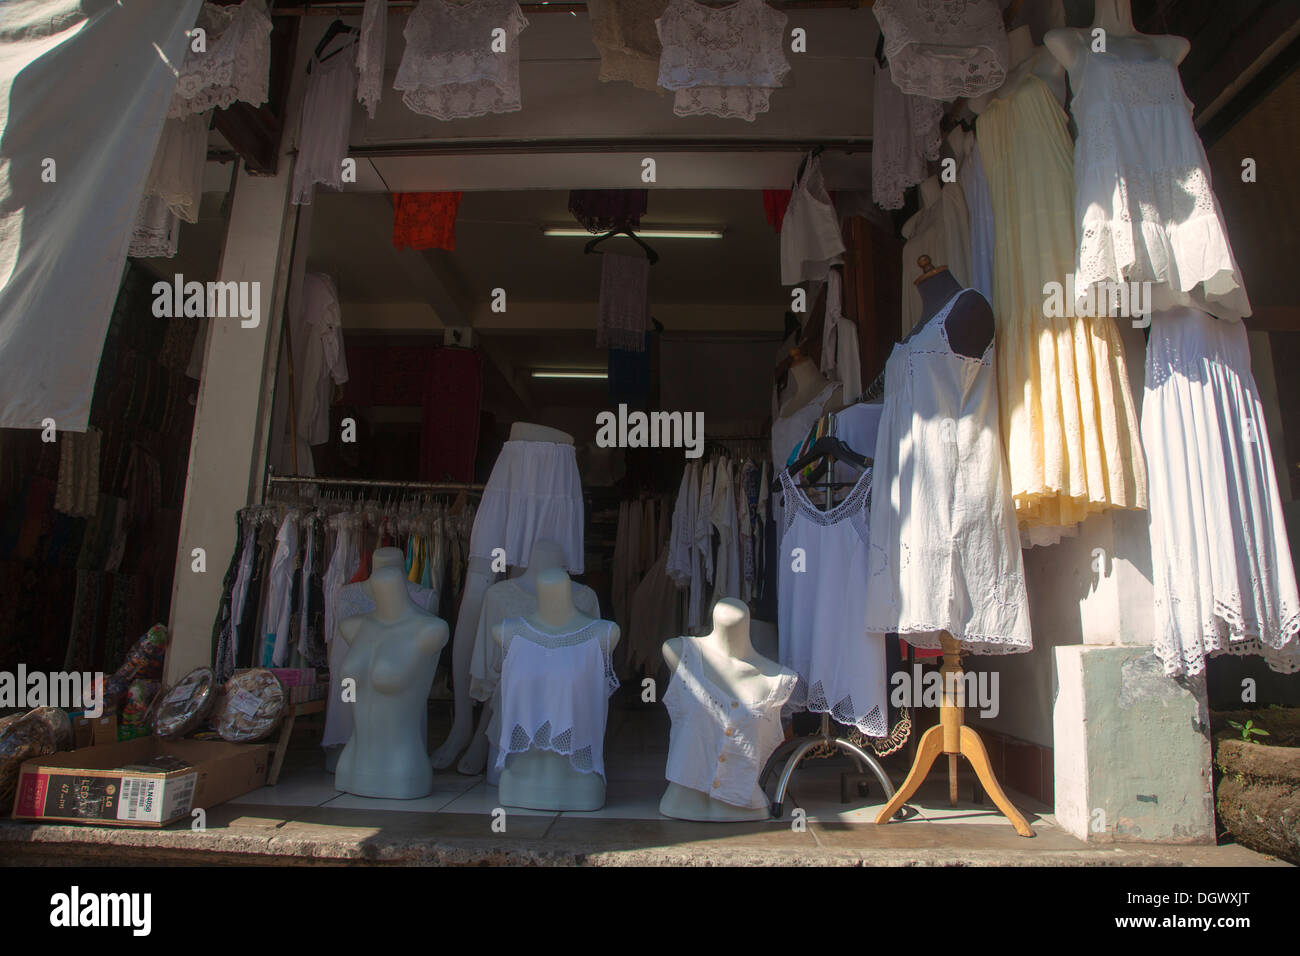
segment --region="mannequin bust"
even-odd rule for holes
[[[980,293],[971,289],[964,290],[946,268],[933,266],[929,256],[920,256],[918,264],[922,271],[921,275],[915,282],[922,299],[922,319],[903,341],[907,341],[929,322],[956,295],[961,294],[945,319],[945,328],[950,345],[955,353],[971,358],[981,358],[994,338],[995,324],[992,308]]]
[[[516,422],[511,426],[510,441],[526,441],[547,442],[573,445],[574,437],[560,430],[540,425],[521,422]]]
[[[1066,96],[1066,73],[1063,65],[1051,56],[1042,55],[1043,48],[1034,45],[1031,31],[1028,25],[1022,25],[1008,33],[1010,68],[1003,84],[995,91],[968,100],[968,107],[976,114],[982,113],[994,100],[1006,97],[1016,89],[1027,74],[1032,72],[1045,82],[1059,103],[1064,104]]]
[[[372,578],[374,573],[385,567],[392,567],[403,568],[405,557],[401,549],[394,547],[381,547],[374,551],[372,557]],[[361,582],[362,590],[374,600],[374,595],[370,579]]]
[[[1105,31],[1106,52],[1127,58],[1153,54],[1179,66],[1190,50],[1190,42],[1185,38],[1169,35],[1147,35],[1139,33],[1133,23],[1130,0],[1095,0],[1095,14],[1092,26],[1088,28],[1059,28],[1048,31],[1044,36],[1044,44],[1059,63],[1070,72],[1072,82],[1077,90],[1079,77],[1075,74],[1083,53],[1094,42],[1093,31],[1099,29]]]
[[[598,773],[585,773],[574,768],[568,756],[543,750],[532,749],[509,755],[501,772],[498,792],[501,805],[553,811],[593,811],[603,806],[605,799],[605,780]],[[525,617],[529,624],[544,634],[566,635],[590,624],[595,620],[579,612],[574,604],[571,579],[563,569],[557,567],[538,572],[535,583],[538,600],[537,612]],[[504,640],[503,625],[492,627],[492,638],[500,646]],[[615,624],[610,634],[609,643],[611,654],[621,634]]]
[[[680,666],[686,641],[695,641],[703,661],[703,678],[741,701],[759,701],[771,695],[774,681],[785,675],[794,676],[792,671],[759,654],[751,644],[749,611],[744,603],[732,598],[724,598],[715,605],[713,612],[713,631],[701,637],[674,637],[663,643],[663,658],[672,673]],[[713,799],[706,793],[669,781],[659,806],[660,813],[671,818],[700,821],[734,822],[767,820],[769,816],[768,808],[741,807]]]
[[[830,383],[820,372],[812,360],[800,353],[790,366],[791,381],[794,386],[793,394],[781,405],[780,418],[788,417],[811,403]],[[841,387],[837,384],[827,401],[826,407],[833,408],[842,392]]]
[[[557,542],[541,539],[534,544],[527,567],[512,569],[509,580],[492,585],[485,594],[482,614],[487,617],[489,608],[498,604],[515,603],[521,590],[531,598],[531,606],[525,610],[515,611],[509,615],[534,613],[537,608],[537,578],[540,573],[549,569],[562,569],[564,565],[563,549]],[[471,775],[482,773],[487,767],[487,781],[494,784],[499,782],[495,769],[497,747],[491,733],[494,717],[500,710],[500,688],[498,683],[490,699],[484,701],[474,738],[458,765],[459,773]],[[480,662],[481,670],[499,674],[500,666],[499,646],[491,634],[480,631],[476,638],[492,643],[491,647],[475,647],[475,658],[491,656],[493,660]],[[582,585],[573,585],[575,604],[585,613],[598,613],[598,601],[594,592]]]
[[[406,577],[398,567],[381,567],[372,574],[369,587],[377,606],[375,612],[341,620],[338,630],[349,646],[343,661],[342,678],[356,681],[353,733],[338,760],[335,781],[340,790],[365,796],[401,799],[419,798],[432,792],[433,780],[421,733],[421,711],[425,710],[439,655],[448,638],[448,624],[416,607],[409,597]]]

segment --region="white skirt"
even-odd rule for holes
[[[535,542],[551,540],[562,548],[567,572],[572,575],[584,573],[584,503],[574,447],[570,444],[530,441],[507,441],[494,465],[475,517],[470,546],[470,557],[494,560],[496,549],[503,549],[506,565],[527,566]]]
[[[1271,669],[1285,673],[1300,671],[1300,602],[1262,406],[1251,370],[1247,334],[1241,322],[1219,320],[1195,308],[1177,308],[1152,315],[1142,419],[1142,437],[1148,461],[1153,580],[1155,591],[1155,650],[1169,676],[1200,674],[1208,657],[1224,653],[1261,655]]]

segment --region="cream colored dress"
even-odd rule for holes
[[[994,100],[978,119],[978,132],[994,217],[994,302],[1001,425],[1018,523],[1028,544],[1052,544],[1089,514],[1111,508],[1146,508],[1146,467],[1122,341],[1113,320],[1046,316],[1044,286],[1049,282],[1064,283],[1075,262],[1073,152],[1064,111],[1042,79],[1030,71],[1009,92]]]

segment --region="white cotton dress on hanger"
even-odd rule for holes
[[[292,201],[296,204],[311,203],[315,183],[319,183],[339,192],[343,187],[343,160],[347,158],[352,114],[352,102],[356,85],[355,65],[357,53],[357,44],[349,39],[346,46],[326,50],[324,62],[313,57],[300,123],[298,154],[293,173]]]
[[[867,630],[900,635],[916,647],[941,648],[940,631],[947,631],[973,654],[1003,654],[1030,651],[1032,643],[1019,537],[1001,440],[992,342],[979,360],[955,353],[949,346],[945,324],[960,292],[910,338],[896,345],[886,365],[885,401],[874,457],[875,485],[871,505],[871,561],[865,589]]]
[[[1260,655],[1275,672],[1290,673],[1300,670],[1300,601],[1263,410],[1251,369],[1247,333],[1241,322],[1217,319],[1198,309],[1179,308],[1152,314],[1141,434],[1148,458],[1153,581],[1155,593],[1155,651],[1169,676],[1196,675],[1204,670],[1206,658],[1226,653]]]
[[[665,774],[667,780],[733,806],[756,809],[766,808],[769,804],[757,782],[764,765],[784,739],[780,715],[798,680],[796,673],[786,672],[768,680],[769,690],[759,701],[740,701],[705,675],[698,638],[685,637],[682,641],[682,654],[662,700],[671,719],[668,760]]]
[[[566,443],[512,440],[505,442],[488,479],[474,520],[469,557],[493,561],[495,548],[504,549],[506,564],[523,567],[529,559],[537,540],[551,540],[560,545],[564,554],[565,570],[571,575],[582,574],[584,562],[584,505],[574,446]]]
[[[863,472],[845,499],[825,513],[814,506],[784,468],[778,471],[784,497],[782,532],[775,559],[778,563],[778,627],[781,664],[794,670],[800,678],[785,708],[789,713],[805,710],[829,714],[834,720],[872,737],[888,733],[884,632],[872,633],[867,629],[866,581],[869,557],[868,503],[871,486],[871,468]]]

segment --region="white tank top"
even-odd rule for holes
[[[669,781],[703,793],[723,803],[746,808],[765,808],[768,804],[757,779],[770,755],[782,743],[781,709],[795,688],[797,675],[787,671],[769,681],[769,692],[759,701],[749,702],[733,697],[730,691],[705,677],[698,639],[687,637],[682,640],[683,653],[662,700],[672,720],[666,776]]]
[[[614,623],[597,619],[570,633],[558,634],[543,633],[520,616],[503,622],[501,689],[501,716],[496,769],[502,770],[509,755],[536,749],[567,756],[573,768],[584,773],[597,773],[604,779],[603,748],[609,696],[620,686],[612,665],[610,644]]]

